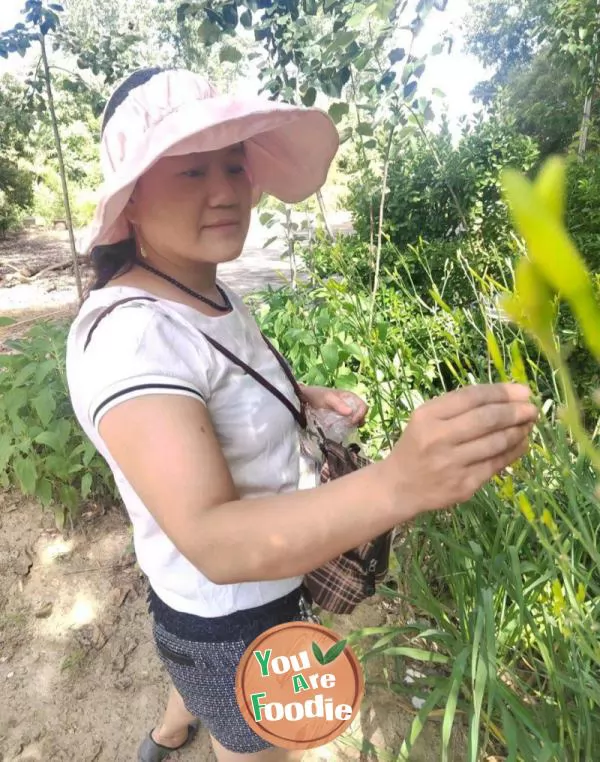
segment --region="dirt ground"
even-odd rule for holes
[[[90,507],[76,531],[65,538],[54,527],[52,514],[44,512],[38,504],[13,493],[0,494],[0,761],[5,762],[32,760],[59,762],[134,762],[138,742],[159,717],[169,684],[153,647],[146,605],[146,585],[131,553],[128,522],[119,507],[106,512]],[[367,689],[360,719],[346,736],[327,746],[306,753],[306,762],[394,760],[414,716],[403,700],[382,689]],[[333,629],[342,636],[354,628],[390,623],[393,618],[379,602],[365,603],[351,616],[334,618]],[[432,762],[440,758],[439,724],[431,721],[410,758],[416,762]],[[201,732],[192,747],[171,756],[173,760],[213,761],[206,732]],[[364,738],[383,752],[380,756],[359,749]],[[454,760],[463,759],[457,750]]]
[[[131,551],[128,521],[119,506],[105,512],[92,506],[86,511],[76,531],[64,537],[54,528],[53,517],[35,502],[12,493],[0,493],[0,762],[46,761],[59,762],[135,762],[138,742],[160,717],[168,682],[153,647],[146,605],[146,587]],[[0,241],[0,316],[12,316],[20,322],[9,330],[14,336],[42,316],[69,314],[77,307],[72,269],[30,275],[34,271],[65,260],[69,257],[66,232],[39,233]],[[416,713],[405,700],[384,689],[368,687],[359,719],[345,736],[329,746],[306,753],[306,762],[394,760]],[[278,251],[261,251],[259,238],[222,277],[244,294],[286,277]],[[341,636],[356,628],[398,622],[398,614],[378,601],[363,604],[352,617],[336,617],[331,625]],[[435,721],[427,724],[409,760],[429,762],[440,759],[440,725]],[[171,760],[212,761],[206,732],[202,732],[190,749],[172,755]],[[462,732],[455,742],[454,761],[464,759]],[[370,752],[371,743],[380,753]],[[0,330],[0,342],[7,334]]]

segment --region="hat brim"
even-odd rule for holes
[[[86,253],[98,245],[112,244],[130,236],[129,226],[123,212],[138,179],[162,157],[217,150],[238,143],[244,143],[247,163],[253,180],[255,202],[264,192],[288,203],[296,203],[306,199],[322,187],[339,146],[339,135],[330,117],[319,109],[307,109],[257,98],[244,98],[229,96],[218,96],[207,100],[193,100],[167,114],[156,124],[149,127],[140,137],[135,148],[99,190],[96,213],[83,242]]]

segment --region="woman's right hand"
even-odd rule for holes
[[[407,503],[413,508],[415,514],[448,507],[466,501],[497,473],[520,458],[528,449],[528,439],[538,414],[537,408],[530,402],[531,391],[526,386],[515,384],[472,385],[440,396],[424,404],[414,412],[401,438],[390,455],[382,464],[387,471],[394,494],[405,510]]]

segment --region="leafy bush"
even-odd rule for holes
[[[51,224],[55,219],[65,219],[65,213],[62,189],[60,177],[57,171],[51,167],[46,167],[39,183],[35,187],[33,213],[47,224]],[[90,223],[93,217],[96,202],[93,191],[71,185],[69,189],[70,204],[74,227],[79,228],[84,227]]]
[[[24,494],[36,496],[44,506],[53,508],[57,524],[62,529],[67,519],[73,521],[79,513],[83,501],[109,499],[116,495],[109,468],[77,424],[69,399],[65,373],[65,351],[68,326],[62,323],[40,322],[22,339],[7,342],[14,354],[1,355],[0,362],[0,483],[2,487],[17,486]],[[3,320],[4,326],[12,321]]]
[[[423,239],[427,241],[461,241],[467,232],[499,244],[507,239],[509,227],[507,213],[501,198],[499,179],[500,170],[507,165],[529,171],[538,160],[538,151],[533,140],[520,134],[513,126],[493,120],[485,121],[480,119],[465,127],[458,146],[454,148],[448,129],[444,129],[437,135],[430,135],[427,142],[418,136],[401,140],[394,148],[389,169],[384,230],[391,243],[401,251]],[[348,202],[355,219],[356,230],[363,241],[369,240],[371,229],[371,206],[378,213],[381,195],[380,180],[373,178],[366,182],[361,175],[351,186]]]
[[[26,107],[26,95],[24,86],[13,75],[3,74],[0,79],[0,236],[17,225],[21,217],[29,208],[32,202],[32,194],[34,175],[27,168],[30,153],[28,149],[28,140],[33,128],[33,117]]]
[[[17,227],[21,217],[30,207],[33,201],[33,174],[20,166],[18,162],[0,156],[0,235],[4,234],[13,228]]]
[[[600,272],[600,153],[587,153],[583,162],[574,157],[570,161],[568,169],[567,210],[566,216],[569,228],[583,255],[591,269],[595,272]]]

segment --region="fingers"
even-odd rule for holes
[[[529,445],[527,436],[510,449],[486,461],[480,463],[472,467],[471,475],[474,481],[472,495],[482,486],[487,483],[490,479],[501,471],[517,461],[527,452]]]
[[[485,461],[492,461],[506,453],[510,453],[527,439],[532,429],[533,424],[530,422],[514,426],[499,431],[495,431],[475,441],[468,442],[459,446],[456,453],[457,457],[462,465],[468,466]]]
[[[514,427],[531,424],[538,418],[538,411],[536,406],[529,402],[521,401],[508,403],[493,403],[473,409],[445,423],[450,441],[457,444],[473,442],[482,438],[486,438],[495,433],[499,435],[497,439],[488,441],[502,441],[503,432]]]
[[[338,390],[328,390],[325,394],[323,399],[326,408],[344,416],[348,416],[352,414],[354,410],[352,406],[346,401],[344,399]]]
[[[525,385],[510,383],[499,383],[497,384],[485,384],[468,386],[442,395],[427,403],[428,409],[440,419],[447,420],[454,418],[474,409],[484,406],[494,404],[527,402],[531,396],[531,390]]]
[[[353,425],[357,426],[361,426],[364,424],[368,411],[368,407],[366,403],[362,400],[358,398],[360,402],[358,409],[354,413],[352,417],[352,421]]]

